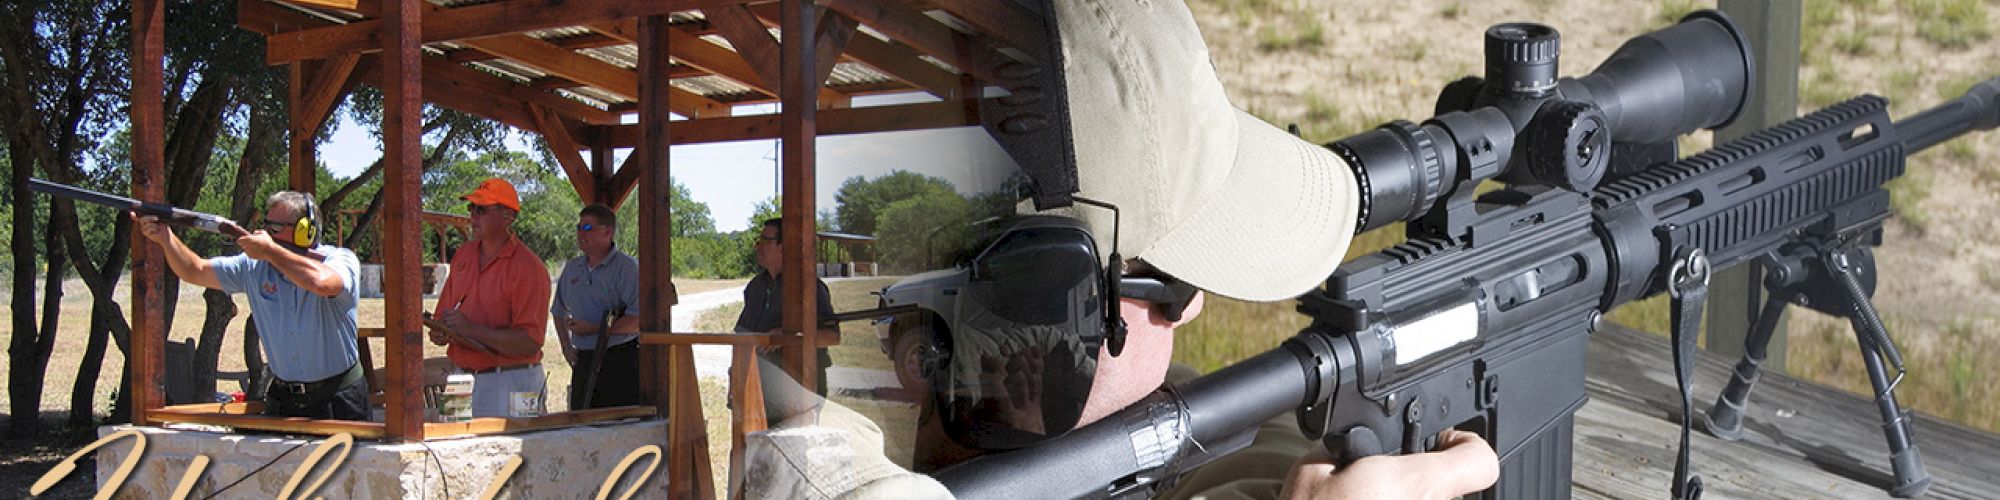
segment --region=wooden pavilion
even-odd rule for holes
[[[238,26],[266,36],[268,63],[290,69],[290,135],[311,138],[356,84],[374,85],[384,93],[384,247],[404,250],[385,255],[384,423],[265,418],[231,405],[164,406],[161,371],[164,261],[150,245],[133,245],[135,424],[186,422],[314,434],[343,434],[396,441],[451,434],[506,432],[662,413],[673,422],[702,422],[689,344],[804,344],[795,353],[814,352],[814,339],[795,334],[816,323],[811,291],[816,136],[979,125],[992,91],[1045,51],[1046,17],[1036,2],[921,0],[238,0]],[[645,388],[658,408],[616,408],[557,414],[531,419],[485,419],[447,424],[423,422],[420,240],[421,110],[428,103],[486,117],[544,137],[583,201],[616,205],[638,191]],[[786,300],[783,337],[671,334],[670,306],[675,303],[667,225],[644,223],[667,219],[671,145],[777,138],[782,142]],[[162,87],[165,0],[136,0],[133,4],[132,91],[133,195],[146,200],[164,199]],[[667,445],[669,488],[675,498],[712,497],[702,425],[673,425]],[[315,150],[311,140],[294,140],[291,144],[290,188],[310,192],[314,187]],[[854,108],[855,96],[923,92],[935,102]],[[785,367],[810,388],[817,373],[813,356],[794,356]],[[762,413],[739,403],[736,436],[762,426]],[[734,105],[779,103],[780,114],[735,116]],[[614,169],[613,150],[635,150]],[[731,398],[756,405],[753,388]]]

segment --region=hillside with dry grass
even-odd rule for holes
[[[1445,82],[1482,71],[1482,31],[1492,23],[1530,21],[1551,25],[1563,33],[1562,75],[1584,75],[1628,37],[1665,26],[1709,2],[1666,1],[1646,2],[1535,0],[1528,2],[1197,0],[1190,2],[1232,102],[1278,125],[1297,123],[1306,139],[1325,143],[1393,119],[1419,120],[1430,115],[1437,92]],[[1910,376],[1898,391],[1902,401],[1918,410],[1991,431],[2000,430],[2000,376],[1987,375],[1984,360],[2000,359],[2000,216],[2000,134],[1990,132],[1958,140],[1912,157],[1908,175],[1891,186],[1897,213],[1877,254],[1882,280],[1874,299],[1909,362]],[[1807,0],[1804,13],[1799,98],[1801,113],[1865,92],[1890,98],[1892,115],[1899,118],[1958,95],[1978,81],[2000,75],[2000,0],[1833,1]],[[1204,316],[1178,340],[1181,360],[1208,369],[1276,345],[1305,323],[1289,304],[1248,304],[1213,300]],[[1861,394],[1868,391],[1867,377],[1846,322],[1795,307],[1791,312],[1788,372]],[[1666,303],[1656,300],[1625,306],[1612,319],[1638,328],[1664,332]],[[1399,234],[1370,234],[1356,243],[1355,253],[1378,249],[1401,238]],[[1684,155],[1710,146],[1706,132],[1683,138]]]

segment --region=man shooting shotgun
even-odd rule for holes
[[[247,295],[273,378],[263,400],[265,415],[363,421],[368,418],[368,393],[358,355],[356,316],[359,280],[359,261],[350,250],[319,244],[319,214],[310,194],[291,191],[276,192],[268,199],[262,226],[252,232],[220,217],[37,181],[36,189],[128,210],[142,236],[160,247],[168,265],[179,279],[204,287]],[[232,237],[241,254],[203,260],[182,242],[167,226],[184,225]]]

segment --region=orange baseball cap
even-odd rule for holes
[[[477,205],[499,205],[507,207],[517,212],[521,210],[517,191],[512,184],[503,179],[495,177],[485,180],[471,193],[460,198]]]

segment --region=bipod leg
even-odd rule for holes
[[[1741,439],[1743,415],[1747,407],[1747,397],[1760,376],[1761,364],[1767,359],[1767,347],[1786,305],[1783,294],[1775,290],[1769,290],[1764,304],[1758,315],[1750,335],[1745,341],[1745,354],[1735,366],[1732,377],[1728,384],[1719,394],[1713,406],[1703,417],[1704,427],[1715,437],[1730,441]]]
[[[1856,276],[1856,263],[1844,250],[1832,250],[1822,261],[1830,275],[1840,284],[1846,304],[1841,304],[1855,332],[1883,422],[1883,429],[1891,456],[1891,462],[1896,481],[1890,491],[1891,495],[1900,498],[1910,498],[1921,494],[1930,486],[1931,478],[1924,466],[1914,441],[1910,414],[1899,407],[1893,392],[1905,372],[1900,354],[1889,340],[1886,329],[1869,298],[1863,291]],[[1897,375],[1891,379],[1884,364],[1884,357],[1897,369]]]

